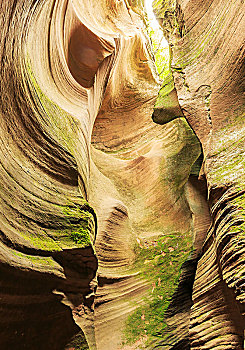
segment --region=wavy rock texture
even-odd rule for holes
[[[183,1],[154,1],[155,12],[171,45],[173,78],[181,110],[202,144],[204,156],[203,173],[207,180],[209,201],[212,223],[207,235],[198,264],[194,285],[190,332],[191,349],[243,349],[244,335],[244,263],[245,259],[244,252],[244,144],[244,30],[245,22],[243,1],[228,2],[224,1]]]
[[[120,345],[125,320],[149,291],[149,284],[133,268],[136,242],[145,241],[170,230],[191,236],[191,214],[184,189],[192,165],[201,149],[183,119],[163,128],[152,123],[150,119],[155,99],[160,85],[155,70],[148,38],[143,32],[142,9],[138,6],[121,2],[61,1],[19,1],[1,2],[2,23],[1,58],[1,294],[1,332],[0,343],[2,349],[56,349],[71,348],[81,340],[81,334],[70,342],[71,337],[82,328],[91,349],[114,349]],[[177,176],[167,176],[168,168],[172,169],[182,151],[183,159],[176,170]],[[188,144],[194,145],[191,155],[187,155]],[[98,288],[94,305],[94,293],[98,282]],[[94,251],[98,217],[98,232]],[[176,143],[176,149],[172,150],[171,143]],[[99,260],[99,268],[97,272],[97,256]]]
[[[155,2],[155,7],[171,46],[173,75],[168,76],[157,98],[161,84],[156,72],[150,42],[145,30],[143,6],[140,1],[48,0],[1,0],[1,7],[1,82],[0,229],[1,233],[0,248],[0,349],[77,349],[86,348],[102,350],[151,348],[188,349],[190,340],[192,349],[242,349],[243,311],[244,167],[244,142],[241,100],[242,96],[241,76],[243,2],[237,0],[230,4],[219,1],[200,2],[188,1]],[[163,301],[165,313],[157,325],[158,309],[145,308],[155,297]],[[198,181],[201,147],[192,129],[201,141],[204,155],[203,177]],[[133,344],[123,344],[128,323],[135,334]],[[207,185],[211,210],[212,226],[207,235],[211,215],[206,199]],[[155,281],[151,269],[161,272],[160,280]],[[145,254],[164,246],[157,256]],[[151,117],[157,99],[153,119],[162,125],[153,124]],[[157,330],[162,321],[167,324],[165,328]],[[197,266],[193,296],[191,291]],[[181,263],[184,263],[178,284]]]

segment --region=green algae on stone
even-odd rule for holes
[[[52,236],[57,238],[56,239],[64,244],[72,246],[74,243],[80,247],[86,247],[92,244],[95,234],[95,228],[94,215],[90,212],[86,211],[88,210],[93,211],[91,207],[86,202],[86,208],[84,207],[83,209],[78,206],[65,206],[61,208],[67,220],[67,224],[60,230],[58,229],[52,231]]]
[[[154,107],[156,108],[167,107],[169,106],[165,106],[164,102],[166,97],[172,91],[174,87],[174,83],[172,74],[170,72],[165,78],[162,86],[160,90]]]
[[[150,289],[150,293],[149,297],[145,299],[145,303],[141,306],[132,314],[127,318],[126,325],[124,332],[125,338],[125,342],[131,344],[144,337],[147,337],[147,342],[159,337],[162,339],[166,334],[168,329],[166,318],[166,312],[170,304],[173,295],[177,287],[181,271],[181,267],[188,258],[192,250],[192,233],[188,232],[184,234],[178,233],[165,234],[150,242],[144,243],[138,247],[136,252],[137,256],[135,264],[135,268],[139,270],[142,277],[149,281]]]
[[[20,259],[26,259],[31,262],[32,266],[33,267],[37,267],[41,266],[46,269],[60,268],[59,264],[52,259],[52,257],[48,257],[38,256],[31,255],[20,252],[19,251],[11,250],[11,255],[12,253],[13,257],[16,257]]]
[[[39,250],[50,251],[61,251],[62,249],[58,242],[48,235],[47,234],[45,230],[39,230],[35,232],[34,232],[27,230],[23,232],[18,232],[19,236],[21,237],[29,243],[31,248],[33,247],[34,248]]]
[[[82,248],[92,245],[95,238],[95,233],[96,229],[95,224],[95,218],[93,210],[86,201],[82,201],[80,205],[74,205],[57,206],[56,215],[52,220],[52,222],[47,222],[45,223],[47,227],[43,228],[36,226],[35,230],[26,229],[25,231],[19,232],[19,235],[29,243],[31,247],[46,251],[60,251],[64,249],[77,247]]]
[[[31,66],[31,59],[27,56],[25,63],[26,63],[27,75],[27,80],[29,84],[29,87],[35,91],[36,100],[34,102],[41,106],[40,110],[49,117],[42,120],[42,122],[48,123],[48,128],[54,131],[53,133],[64,146],[74,155],[75,146],[77,141],[76,138],[76,133],[73,131],[77,129],[77,123],[74,117],[48,98],[39,85]]]

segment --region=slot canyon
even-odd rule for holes
[[[1,12],[0,75],[0,350],[154,350],[244,350],[245,306],[245,66],[245,0],[154,0],[152,4],[139,0],[0,0]],[[153,28],[147,8],[149,4],[158,26]]]

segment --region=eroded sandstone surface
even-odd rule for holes
[[[1,27],[0,162],[0,349],[77,349],[120,350],[135,349],[243,349],[244,335],[244,215],[245,206],[244,163],[244,1],[154,0],[153,8],[170,47],[170,69],[162,81],[157,74],[151,41],[147,33],[146,14],[141,0],[36,0],[1,0]]]

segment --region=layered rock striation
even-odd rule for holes
[[[151,348],[190,349],[242,349],[244,322],[244,178],[243,65],[243,1],[232,2],[154,1],[154,8],[170,46],[171,56],[171,72],[163,82],[158,77],[144,18],[145,12],[141,1],[47,0],[1,0],[1,32],[0,157],[0,349],[77,349],[86,348],[102,350]]]
[[[243,349],[244,335],[244,199],[244,36],[244,1],[227,2],[213,1],[204,2],[188,1],[176,1],[162,2],[154,1],[155,12],[169,41],[172,53],[172,70],[173,80],[181,110],[201,142],[204,156],[201,176],[207,179],[208,197],[212,222],[207,234],[198,263],[193,292],[193,304],[191,313],[190,334],[191,349]]]

